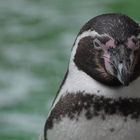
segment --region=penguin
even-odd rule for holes
[[[77,36],[73,46],[67,72],[56,97],[49,112],[44,128],[43,135],[39,138],[42,140],[140,140],[140,69],[140,29],[139,24],[129,17],[125,15],[116,13],[110,13],[108,14],[103,14],[95,17],[88,21],[81,29]]]

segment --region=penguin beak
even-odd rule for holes
[[[125,86],[128,86],[130,82],[130,70],[122,63],[123,64],[119,64],[118,67],[117,79]]]
[[[128,86],[131,81],[131,74],[133,70],[134,66],[133,64],[136,56],[134,54],[132,50],[131,52],[129,48],[128,50],[127,47],[125,45],[121,44],[119,45],[115,48],[112,49],[110,60],[114,66],[114,75],[120,82],[121,83],[123,84],[121,85]]]

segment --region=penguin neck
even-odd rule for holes
[[[97,81],[88,75],[84,72],[80,70],[76,67],[75,63],[70,63],[69,70],[69,71],[67,75],[66,79],[59,92],[60,97],[62,95],[64,95],[70,93],[75,94],[80,93],[80,92],[84,94],[94,94],[94,95],[107,97],[114,98],[130,98],[128,97],[135,98],[139,98],[140,96],[140,88],[139,84],[140,82],[140,78],[138,78],[129,85],[130,86],[113,87],[105,85]]]

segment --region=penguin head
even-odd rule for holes
[[[92,19],[87,23],[86,23],[80,31],[74,44],[74,46],[72,52],[71,60],[78,69],[79,70],[84,72],[90,76],[92,78],[106,85],[115,86],[127,86],[140,75],[140,41],[139,37],[140,29],[139,25],[137,23],[127,16],[120,14],[105,14],[96,17]]]

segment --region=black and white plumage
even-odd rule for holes
[[[43,140],[114,140],[140,140],[140,66],[140,41],[139,39],[140,29],[139,25],[130,18],[121,14],[106,14],[95,17],[86,23],[80,31],[73,46],[68,70],[62,85],[54,102],[48,116],[44,129],[44,134],[42,137]]]

